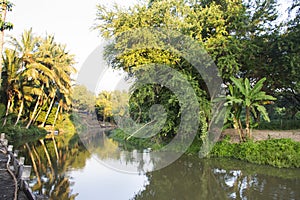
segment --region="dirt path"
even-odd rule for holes
[[[296,130],[279,130],[281,131],[275,130],[252,130],[253,137],[255,141],[262,140],[271,139],[290,138],[295,141],[300,142],[300,129]],[[233,129],[228,129],[224,131],[223,131],[222,135],[230,135],[231,137],[232,142],[239,142],[239,137],[235,130]]]

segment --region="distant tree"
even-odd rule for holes
[[[72,105],[73,109],[88,112],[93,112],[95,109],[95,95],[90,91],[83,85],[77,85],[73,88],[72,99]]]
[[[112,93],[108,91],[101,91],[97,97],[96,102],[96,109],[98,117],[99,118],[101,118],[103,122],[107,121],[111,121],[110,120],[113,114],[112,111],[113,108],[111,107],[113,106],[112,101]]]

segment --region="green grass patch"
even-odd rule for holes
[[[294,141],[290,139],[273,139],[255,142],[253,141],[249,141],[242,143],[230,143],[228,138],[218,142],[217,142],[210,153],[210,157],[233,158],[258,164],[266,165],[270,165],[275,167],[284,168],[300,168],[300,143]]]

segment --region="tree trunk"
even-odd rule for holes
[[[33,121],[36,114],[36,113],[39,103],[41,96],[42,95],[40,95],[37,100],[35,107],[29,121],[26,127],[26,129],[28,129]]]
[[[248,105],[246,108],[246,134],[249,139],[251,139],[252,138],[250,128],[250,109]]]
[[[35,123],[43,108],[43,107],[42,105],[39,109],[39,110],[36,115],[32,122],[33,123]],[[45,100],[45,102],[48,100],[48,96]],[[40,100],[43,101],[43,98]]]
[[[17,125],[21,117],[23,111],[24,105],[24,101],[22,98],[21,103],[19,110],[18,116],[16,121],[14,125],[15,127]]]
[[[243,137],[241,131],[238,121],[236,118],[233,118],[233,124],[234,128],[237,132],[239,136],[240,142],[244,141],[243,140]]]
[[[57,120],[60,108],[60,106],[59,104],[56,112],[54,121],[52,125],[52,127],[54,127]]]
[[[238,123],[240,131],[241,131],[242,139],[243,143],[245,140],[245,136],[242,124],[240,119],[238,119]]]
[[[39,103],[39,102],[41,98],[42,94],[41,93],[38,97],[34,110],[26,127],[26,129],[28,129],[33,121],[33,120],[35,117],[36,113]],[[43,85],[41,90],[43,91],[44,87],[44,85]]]
[[[1,54],[0,63],[0,86],[2,86],[2,77],[1,77],[3,65],[3,61],[2,56],[4,41],[4,28],[3,26],[2,29],[0,32],[0,56]],[[6,19],[7,7],[7,3],[5,2],[3,2],[2,5],[1,20],[4,27],[4,25]]]
[[[9,110],[11,102],[10,97],[7,103],[7,106],[5,116],[4,121],[2,126],[5,126],[7,122],[7,117],[9,113]]]
[[[54,96],[51,102],[48,110],[44,120],[41,126],[44,127],[49,115],[50,115],[50,113],[51,111],[55,100],[55,96]]]

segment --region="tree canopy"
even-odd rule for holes
[[[9,41],[10,47],[5,50],[4,57],[4,67],[2,73],[2,77],[1,98],[2,102],[6,104],[6,113],[2,124],[5,125],[8,119],[15,120],[15,126],[22,120],[22,124],[27,123],[26,127],[29,128],[32,123],[40,122],[42,126],[45,126],[48,118],[51,113],[53,107],[56,107],[56,112],[51,114],[55,116],[50,124],[54,125],[60,111],[69,109],[71,105],[71,101],[72,83],[71,74],[75,72],[74,66],[74,56],[67,51],[65,45],[55,42],[54,36],[48,35],[44,37],[34,35],[32,29],[23,32],[20,38],[11,37]],[[44,113],[41,120],[41,113]]]
[[[185,46],[186,42],[177,38],[174,31],[184,35],[202,46],[217,66],[219,75],[222,79],[228,94],[228,88],[234,79],[231,77],[246,78],[251,86],[263,79],[265,84],[261,86],[263,91],[276,97],[282,95],[287,98],[292,95],[294,99],[289,101],[297,104],[296,100],[298,93],[299,79],[297,59],[299,54],[296,35],[298,30],[297,21],[298,17],[287,22],[278,22],[278,0],[263,0],[255,1],[249,0],[239,1],[223,0],[218,1],[202,0],[198,1],[180,0],[158,1],[145,1],[127,9],[120,8],[116,5],[112,8],[108,8],[102,5],[98,5],[96,30],[100,32],[101,36],[112,41],[106,48],[105,56],[109,64],[114,68],[120,68],[127,72],[130,77],[141,73],[145,76],[153,74],[149,65],[154,63],[154,65],[165,64],[179,71],[193,87],[196,92],[201,111],[205,111],[205,117],[209,122],[211,117],[209,101],[211,97],[208,91],[204,79],[185,58],[170,47],[170,41],[176,41],[179,48]],[[173,133],[180,117],[179,105],[176,96],[160,85],[147,85],[142,88],[135,87],[136,91],[131,95],[131,116],[136,120],[148,121],[147,113],[152,104],[162,103],[173,118],[168,125],[172,128],[166,130],[163,134]],[[290,9],[297,10],[297,17],[299,13],[299,4],[296,0]],[[168,34],[156,30],[170,30]],[[162,99],[170,99],[167,103]]]

